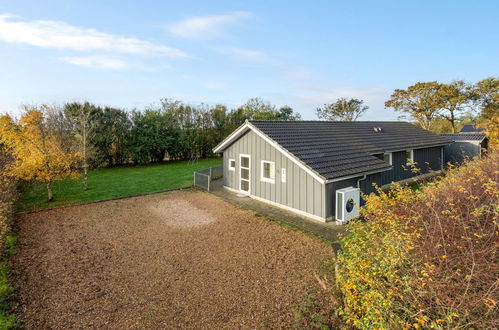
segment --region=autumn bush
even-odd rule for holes
[[[388,192],[380,192],[366,196],[366,207],[361,214],[361,219],[348,225],[349,234],[341,239],[342,249],[337,258],[336,284],[340,303],[338,314],[349,326],[362,329],[381,328],[495,328],[499,326],[498,317],[499,256],[497,252],[499,245],[498,235],[499,193],[498,181],[499,171],[499,152],[490,152],[488,158],[472,161],[457,169],[451,169],[442,180],[424,185],[421,190],[414,191],[408,187],[399,186]]]

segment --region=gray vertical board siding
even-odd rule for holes
[[[379,187],[383,185],[409,178],[432,171],[441,170],[441,147],[433,147],[429,148],[414,149],[414,160],[417,164],[416,166],[422,171],[418,172],[412,172],[411,167],[406,165],[405,151],[392,153],[392,163],[393,169],[386,171],[367,175],[365,180],[362,174],[357,177],[326,184],[325,204],[326,217],[335,217],[336,201],[336,190],[348,187],[357,187],[358,179],[361,193],[366,195],[376,191],[375,184]],[[361,198],[361,207],[366,202]],[[375,155],[377,156],[382,158],[382,155]]]
[[[255,196],[323,218],[325,218],[325,192],[324,185],[316,180],[287,157],[251,130],[246,133],[224,150],[224,184],[233,189],[239,190],[239,180],[240,154],[248,154],[251,156],[250,183],[251,189],[250,194]],[[273,161],[275,164],[275,183],[261,182],[261,160]],[[228,170],[229,165],[227,161],[231,158],[236,160],[236,171],[234,172]],[[286,168],[286,184],[281,181],[281,169]]]
[[[441,155],[442,157],[441,148],[443,147],[434,147],[432,148],[423,148],[414,150],[414,159],[417,164],[416,166],[421,170],[421,174],[429,173],[431,171],[436,171],[441,170],[442,162]],[[420,173],[416,173],[417,176]]]
[[[223,153],[223,165],[224,163],[223,170],[223,182],[225,186],[231,187],[233,186],[235,171],[233,171],[229,170],[229,159],[231,158],[227,153]]]
[[[441,156],[441,147],[433,147],[429,148],[414,149],[413,153],[416,166],[421,172],[413,172],[411,166],[406,163],[405,151],[395,152],[392,153],[392,165],[394,169],[379,173],[375,181],[379,186],[409,178],[432,171],[441,170],[442,161]]]
[[[481,146],[480,141],[456,141],[451,144],[444,147],[444,159],[445,163],[461,164],[463,162],[467,159],[471,159],[475,157],[480,155],[480,150]]]

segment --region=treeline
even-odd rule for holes
[[[497,125],[499,113],[499,79],[490,77],[472,84],[459,79],[445,84],[437,81],[419,82],[404,89],[396,89],[385,103],[385,107],[392,108],[397,112],[402,113],[401,117],[411,121],[425,129],[438,133],[456,133],[465,124],[472,124]],[[354,121],[361,117],[369,108],[363,100],[352,98],[340,98],[334,102],[326,104],[316,109],[316,114],[319,119],[329,120]]]
[[[210,106],[203,104],[197,106],[187,105],[180,101],[163,99],[158,106],[140,110],[127,111],[123,109],[108,107],[101,107],[88,102],[79,102],[68,103],[61,106],[26,106],[20,118],[14,118],[8,115],[0,115],[0,150],[4,150],[15,159],[12,164],[3,171],[6,175],[22,180],[46,183],[48,200],[52,200],[52,182],[69,177],[83,176],[83,188],[86,189],[89,168],[120,166],[130,164],[144,164],[169,160],[194,160],[212,155],[212,148],[227,135],[246,120],[297,120],[301,117],[288,106],[279,108],[259,98],[252,98],[239,108],[229,110],[225,105]]]
[[[227,135],[246,120],[295,120],[301,117],[289,107],[277,107],[259,98],[252,98],[243,105],[235,109],[229,109],[224,105],[209,106],[204,104],[197,106],[189,105],[179,101],[163,99],[158,106],[140,110],[127,111],[123,109],[97,106],[88,102],[80,103],[68,103],[61,107],[47,106],[40,108],[47,116],[47,120],[67,148],[77,150],[85,154],[91,167],[118,166],[129,164],[143,164],[168,160],[191,160],[212,156],[212,148]]]
[[[461,125],[471,123],[497,127],[499,119],[499,78],[489,77],[472,84],[462,80],[456,80],[449,83],[444,83],[436,81],[419,82],[404,89],[396,89],[391,95],[389,100],[385,102],[385,106],[401,113],[403,117],[415,122],[423,128],[439,133],[457,133]]]

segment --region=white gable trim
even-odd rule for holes
[[[214,153],[219,153],[223,151],[227,145],[234,141],[234,139],[238,137],[248,129],[250,129],[284,155],[302,169],[309,174],[315,179],[322,184],[323,184],[327,181],[314,171],[308,167],[285,149],[258,129],[255,126],[248,122],[244,124],[225,139],[217,146],[213,150]]]
[[[213,149],[214,154],[215,153],[219,153],[223,151],[227,145],[231,142],[237,137],[243,133],[246,129],[250,129],[249,123],[247,121],[246,123],[242,125],[232,133],[228,136]]]

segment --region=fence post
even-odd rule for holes
[[[194,172],[194,188],[196,185],[196,172]]]
[[[211,174],[209,177],[208,175],[208,183],[207,187],[209,188],[207,190],[209,193],[210,189],[211,176]],[[210,175],[211,173],[211,168],[210,170]]]

